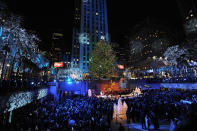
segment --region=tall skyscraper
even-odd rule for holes
[[[74,21],[73,20],[74,25],[73,32],[72,55],[72,66],[74,66],[78,65],[84,73],[88,73],[89,66],[89,62],[93,48],[94,48],[95,43],[102,39],[103,39],[109,43],[108,28],[107,11],[107,7],[106,0],[75,0]]]
[[[74,13],[73,17],[74,15],[73,20],[73,27],[72,42],[72,46],[71,61],[71,67],[79,67],[80,51],[80,46],[79,39],[80,31],[81,15],[81,10],[80,6],[81,8],[80,4],[81,6],[80,2],[81,4],[80,0],[74,0],[74,12],[72,13]]]

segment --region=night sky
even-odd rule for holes
[[[128,35],[134,25],[147,18],[147,17],[155,19],[159,21],[159,24],[164,25],[169,28],[180,30],[181,28],[181,20],[178,7],[177,8],[176,0],[121,0],[123,1],[115,0],[108,0],[108,12],[109,32],[111,36],[111,41],[117,42],[122,45],[126,45],[125,35]],[[47,3],[41,3],[40,0],[20,0],[20,2],[16,0],[6,0],[9,8],[13,13],[21,14],[24,18],[24,26],[29,29],[36,30],[38,34],[42,41],[42,47],[46,47],[45,45],[50,42],[51,37],[50,33],[60,29],[64,31],[63,32],[65,37],[65,49],[71,49],[72,37],[72,25],[73,5],[72,0],[67,3],[63,3],[66,1],[59,1],[59,0],[51,2],[47,1]]]

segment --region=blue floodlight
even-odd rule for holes
[[[32,85],[34,85],[34,82],[29,83]]]
[[[149,73],[152,73],[153,71],[153,69],[151,69],[146,71]]]
[[[66,81],[68,84],[72,84],[72,79],[71,78],[67,78]]]

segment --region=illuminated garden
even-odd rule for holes
[[[152,131],[196,131],[197,111],[197,11],[197,2],[194,0],[183,1],[171,0],[161,1],[151,0],[147,2],[132,1],[131,4],[126,1],[122,2],[106,0],[73,0],[70,5],[60,2],[41,2],[37,0],[22,1],[0,0],[0,123],[2,131],[96,131],[143,131],[147,130]]]

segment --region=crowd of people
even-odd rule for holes
[[[37,89],[44,86],[47,86],[47,81],[41,80],[34,78],[35,79],[31,78],[32,79],[27,78],[23,78],[17,77],[18,78],[4,79],[0,79],[0,93],[3,94],[1,93],[5,94],[11,92],[24,90],[27,91],[25,90]]]
[[[149,130],[151,122],[154,126],[154,129],[159,129],[161,120],[162,121],[164,121],[172,125],[178,129],[180,130],[180,126],[183,129],[187,129],[182,127],[185,123],[189,124],[188,130],[192,131],[192,128],[195,127],[195,131],[196,130],[195,126],[192,126],[193,122],[197,120],[197,112],[196,114],[197,106],[197,101],[196,92],[184,92],[170,91],[150,90],[146,90],[141,97],[129,98],[124,99],[128,106],[127,113],[126,112],[127,117],[127,121],[130,122],[131,119],[133,123],[137,122],[141,122],[142,126],[142,128],[147,129]],[[188,119],[190,119],[191,117],[192,121]]]
[[[193,83],[197,82],[197,77],[174,77],[172,78],[145,78],[137,79],[129,80],[129,82],[134,83]]]
[[[49,95],[46,97],[35,101],[21,108],[17,109],[13,111],[12,118],[11,122],[8,121],[9,117],[9,114],[4,114],[0,116],[1,118],[0,122],[2,130],[26,130],[30,131],[35,130],[79,130],[96,131],[98,130],[107,131],[111,130],[111,123],[113,115],[113,109],[115,102],[117,105],[117,99],[103,98],[80,96],[68,96],[65,94],[61,95],[61,99],[55,99],[54,95]],[[159,129],[161,122],[165,122],[170,125],[170,129],[175,129],[179,131],[186,130],[186,129],[192,131],[194,127],[196,131],[195,122],[197,119],[197,112],[196,114],[197,106],[197,92],[191,91],[161,90],[151,89],[143,90],[143,94],[132,98],[126,97],[121,100],[125,101],[128,107],[126,113],[128,123],[138,123],[140,122],[143,129],[150,129],[150,125],[153,124],[155,129]],[[121,97],[121,94],[118,95]]]
[[[46,99],[40,101],[36,101],[20,109],[13,114],[13,119],[11,124],[9,123],[5,124],[0,128],[4,127],[4,129],[11,130],[67,130],[87,130],[95,131],[97,130],[108,131],[110,130],[110,126],[113,115],[113,105],[115,101],[115,100],[106,99],[93,97],[71,96],[67,96],[63,98],[59,101],[56,101],[50,94],[49,96],[45,98]]]

